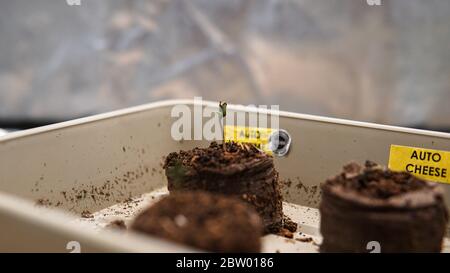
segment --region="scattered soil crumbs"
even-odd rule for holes
[[[124,221],[122,220],[115,220],[113,221],[106,226],[106,228],[117,229],[122,230],[126,230],[127,228],[127,227]]]
[[[300,198],[296,196],[301,196],[301,199],[309,206],[315,206],[319,204],[321,195],[321,189],[320,185],[307,185],[303,183],[300,177],[296,177],[291,179],[292,178],[284,179],[280,180],[280,185],[282,186],[281,190],[282,190],[284,196],[291,197]]]
[[[296,232],[298,227],[298,224],[293,221],[288,217],[284,215],[283,218],[283,228],[286,229],[291,232]]]
[[[294,236],[294,234],[293,233],[297,231],[298,225],[298,224],[293,221],[288,217],[284,215],[283,218],[283,224],[281,229],[277,232],[276,233],[277,235],[282,236],[286,238],[292,239]]]
[[[293,231],[292,233],[290,230],[289,230],[285,228],[282,228],[277,235],[282,236],[286,238],[293,239],[294,237]]]
[[[36,205],[39,206],[50,206],[53,204],[47,199],[39,198],[41,199],[36,200]]]
[[[81,213],[81,217],[84,218],[93,218],[93,216],[91,212],[87,210],[85,210]]]

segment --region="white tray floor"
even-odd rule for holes
[[[280,253],[317,253],[322,239],[319,231],[320,215],[317,209],[306,207],[284,202],[283,209],[285,214],[298,224],[298,230],[294,234],[294,238],[290,239],[276,235],[267,235],[262,238],[262,252],[271,253],[279,252]],[[79,224],[92,227],[98,232],[102,232],[110,223],[116,220],[123,220],[128,227],[138,213],[169,193],[165,187],[148,193],[146,193],[139,197],[133,198],[126,202],[117,204],[99,211],[92,213],[92,218],[80,218],[75,221]],[[450,253],[450,241],[447,237],[444,242],[443,252]],[[303,242],[300,240],[310,238],[309,242]]]

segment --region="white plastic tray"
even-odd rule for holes
[[[144,194],[153,195],[167,184],[161,167],[163,156],[173,151],[208,145],[205,141],[174,141],[169,134],[173,120],[170,116],[171,108],[177,104],[186,104],[192,107],[193,100],[178,101],[165,101],[30,130],[10,133],[0,138],[0,221],[2,228],[0,235],[0,251],[69,252],[66,248],[68,241],[80,242],[82,252],[114,251],[125,252],[166,252],[189,251],[194,249],[155,238],[129,232],[123,233],[107,229],[98,229],[102,222],[99,217],[95,225],[79,222],[80,214],[86,210],[99,214],[131,198],[138,198]],[[317,208],[320,198],[319,185],[328,177],[337,174],[343,165],[352,160],[363,162],[368,159],[384,164],[388,164],[389,146],[393,144],[445,150],[450,150],[450,135],[448,134],[334,119],[292,113],[280,112],[280,127],[290,132],[293,141],[289,156],[274,160],[282,181],[286,213],[301,224],[299,230],[319,243]],[[264,251],[275,251],[316,252],[316,244],[293,241],[271,235],[264,238]],[[229,105],[230,113],[239,111],[250,113],[257,111],[271,111]],[[205,102],[203,107],[217,107],[216,103]],[[444,184],[448,204],[450,189]],[[36,207],[36,203],[45,204],[46,208]]]

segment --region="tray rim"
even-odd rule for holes
[[[197,101],[193,99],[180,99],[178,100],[164,100],[145,104],[86,117],[53,124],[21,131],[12,132],[0,137],[0,143],[10,141],[16,139],[35,135],[76,126],[114,118],[137,113],[157,108],[172,106],[181,104],[193,106],[194,105],[199,105],[211,107],[218,107],[218,103],[211,101],[202,101],[201,104]],[[446,139],[450,139],[450,133],[410,128],[406,127],[388,125],[344,119],[321,116],[284,111],[277,111],[269,109],[265,109],[249,106],[229,104],[228,109],[236,111],[242,111],[254,113],[277,114],[283,117],[288,118],[307,120],[318,122],[336,124],[362,128],[366,128],[410,134],[436,137]]]

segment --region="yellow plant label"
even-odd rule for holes
[[[268,128],[247,127],[243,126],[234,126],[228,125],[230,126],[225,126],[225,141],[233,141],[239,143],[249,143],[253,144],[258,148],[269,154],[273,154],[269,147],[269,138],[274,129]]]
[[[404,171],[426,180],[431,181],[450,184],[450,152],[446,151],[435,150],[395,145],[391,145],[389,163],[389,169],[396,171]]]

